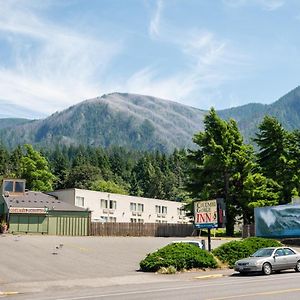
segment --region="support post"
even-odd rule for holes
[[[211,252],[211,230],[212,229],[208,228],[208,251]]]

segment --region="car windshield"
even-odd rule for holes
[[[267,257],[271,256],[274,250],[275,249],[262,248],[264,249],[260,249],[257,251],[252,255],[250,256],[253,257]]]

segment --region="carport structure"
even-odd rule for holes
[[[89,234],[90,214],[89,210],[74,206],[65,202],[60,201],[53,196],[41,192],[29,191],[25,191],[25,180],[9,179],[3,180],[2,195],[0,198],[0,215],[2,220],[8,222],[9,233],[36,233],[54,235],[85,236]]]

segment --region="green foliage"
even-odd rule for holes
[[[217,263],[212,254],[205,250],[203,250],[194,245],[183,243],[173,243],[162,248],[157,251],[147,255],[147,257],[140,262],[140,267],[142,271],[149,272],[156,272],[160,269],[164,267],[165,268],[172,266],[178,270],[197,268],[217,268]]]
[[[300,177],[299,159],[300,155],[299,131],[296,130],[292,132],[287,132],[275,117],[265,116],[262,122],[259,126],[259,130],[256,135],[255,141],[259,147],[259,151],[257,155],[259,164],[262,170],[263,175],[272,180],[278,185],[275,190],[279,196],[279,204],[289,203],[292,196],[297,196],[300,191],[299,181]]]
[[[26,179],[26,185],[28,189],[39,191],[52,191],[53,182],[55,181],[55,176],[51,172],[47,161],[38,151],[34,150],[31,145],[26,144],[25,146],[24,144],[25,152],[20,161],[21,171],[21,177]]]
[[[93,190],[98,191],[113,193],[119,194],[128,195],[128,191],[123,187],[118,185],[112,181],[98,180],[92,183],[90,188]]]
[[[256,251],[261,248],[268,247],[275,247],[282,246],[282,244],[275,240],[262,238],[253,237],[238,241],[232,241],[228,242],[213,250],[213,254],[224,263],[226,263],[232,268],[237,260],[247,257],[251,255]]]
[[[88,189],[91,187],[92,183],[98,179],[100,175],[100,170],[96,167],[88,164],[86,165],[80,165],[73,168],[71,170],[67,177],[66,184],[65,183],[66,188],[75,188]]]
[[[226,227],[227,235],[233,235],[235,219],[237,215],[243,214],[246,222],[250,221],[253,212],[249,209],[247,199],[241,196],[244,189],[244,182],[249,174],[254,170],[254,156],[253,149],[249,146],[245,145],[236,124],[233,120],[225,121],[219,118],[214,109],[211,109],[204,121],[205,129],[194,136],[194,142],[198,145],[198,150],[190,150],[189,159],[192,165],[190,173],[190,178],[187,187],[195,199],[200,199],[204,200],[218,198],[224,198],[226,205],[227,222]]]

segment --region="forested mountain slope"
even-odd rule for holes
[[[82,102],[63,111],[54,114],[45,119],[31,121],[19,119],[9,122],[5,119],[0,119],[0,138],[5,145],[13,147],[19,144],[29,143],[36,145],[50,147],[56,144],[73,145],[84,145],[108,147],[113,146],[122,146],[130,149],[171,151],[175,148],[188,148],[193,146],[192,138],[195,133],[203,129],[203,119],[206,111],[183,105],[178,103],[149,96],[123,93],[113,93]],[[274,103],[267,105],[252,103],[239,107],[218,111],[220,117],[226,119],[233,118],[238,122],[238,126],[246,141],[250,142],[256,131],[258,125],[266,114],[276,117],[283,125],[288,130],[300,128],[300,88],[297,87]]]

